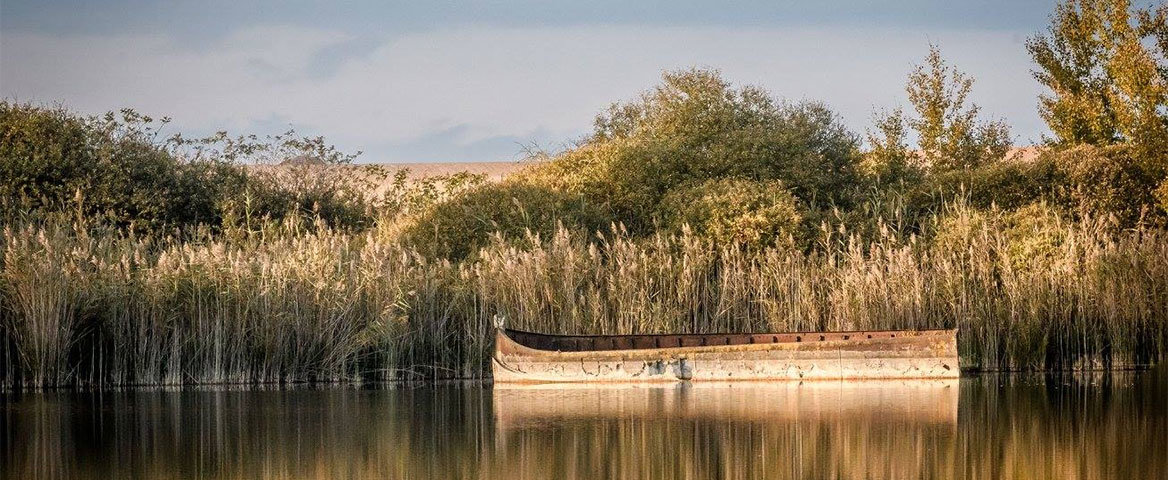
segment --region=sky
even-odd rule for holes
[[[7,100],[57,105],[89,115],[129,107],[147,115],[172,117],[168,130],[196,136],[216,132],[274,134],[293,128],[306,135],[322,135],[346,152],[363,151],[362,162],[455,162],[519,160],[529,148],[557,151],[589,132],[595,115],[613,102],[630,100],[659,82],[661,71],[698,67],[718,69],[733,84],[762,86],[779,99],[825,101],[854,132],[864,134],[875,110],[906,105],[904,78],[935,43],[953,65],[976,78],[972,97],[987,118],[1006,118],[1019,145],[1039,141],[1046,130],[1035,108],[1042,89],[1033,79],[1024,40],[1046,28],[1055,0],[922,0],[726,1],[722,2],[605,0],[563,2],[527,0],[507,2],[281,1],[1,0],[0,5],[0,97]]]

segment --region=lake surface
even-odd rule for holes
[[[1163,371],[1066,378],[975,376],[958,381],[683,385],[656,387],[613,386],[598,388],[494,388],[477,384],[380,388],[222,389],[5,395],[0,409],[0,478],[47,478],[420,478],[557,478],[753,479],[760,478],[1168,478],[1168,376]]]

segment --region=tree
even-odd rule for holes
[[[1003,158],[1008,150],[1010,143],[1008,126],[1002,121],[978,122],[980,107],[967,101],[973,85],[973,79],[946,63],[937,47],[931,46],[924,65],[917,65],[909,75],[906,89],[917,116],[908,120],[908,124],[916,131],[924,162],[934,172],[969,169]]]
[[[1047,33],[1029,38],[1027,47],[1038,67],[1033,76],[1051,91],[1040,98],[1040,111],[1055,136],[1054,142],[1062,151],[1053,156],[1068,181],[1077,207],[1082,211],[1116,216],[1122,224],[1129,225],[1164,211],[1155,204],[1168,175],[1168,46],[1168,5],[1133,10],[1130,0],[1065,0],[1056,7]]]
[[[865,156],[862,166],[867,174],[873,178],[880,186],[903,184],[917,180],[922,176],[923,172],[919,157],[911,151],[907,141],[908,126],[903,110],[898,108],[891,111],[879,112],[874,116],[875,131],[868,131],[867,139],[872,148]]]
[[[1139,144],[1141,150],[1163,151],[1168,135],[1168,63],[1164,60],[1168,47],[1168,6],[1132,10],[1130,0],[1065,0],[1057,6],[1047,33],[1030,38],[1026,45],[1038,67],[1033,76],[1051,91],[1040,98],[1040,112],[1059,142],[1064,145],[1087,144],[1099,146],[1131,141]]]
[[[691,69],[664,73],[661,83],[630,102],[616,103],[597,117],[593,134],[582,143],[538,167],[529,177],[562,188],[578,191],[614,213],[614,219],[638,234],[652,232],[658,204],[672,189],[710,179],[731,177],[759,181],[777,180],[806,206],[813,208],[845,206],[851,202],[858,184],[859,140],[826,105],[812,101],[790,102],[779,101],[757,87],[734,87],[713,70]]]
[[[844,127],[838,116],[820,102],[781,102],[759,88],[733,86],[713,70],[692,69],[665,73],[660,84],[631,101],[615,104],[597,117],[593,133],[571,148],[546,158],[503,182],[474,188],[415,217],[407,235],[418,243],[436,243],[438,254],[454,259],[472,255],[495,234],[506,239],[554,231],[558,226],[592,232],[617,224],[636,237],[685,225],[724,244],[769,245],[799,237],[804,225],[817,217],[811,213],[852,208],[860,186],[857,168],[860,158],[858,137]]]

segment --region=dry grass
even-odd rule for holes
[[[546,332],[587,333],[802,331],[837,329],[958,327],[963,367],[990,369],[1091,368],[1150,362],[1163,355],[1168,339],[1168,240],[1162,231],[1137,231],[1114,235],[1079,224],[1058,224],[1054,242],[1018,258],[1018,245],[991,216],[959,208],[945,222],[935,242],[844,243],[824,251],[719,249],[695,235],[632,238],[622,234],[586,239],[563,230],[554,236],[510,243],[499,240],[461,264],[427,258],[375,230],[353,235],[320,227],[314,234],[291,235],[276,225],[245,239],[205,238],[184,243],[162,242],[54,223],[7,228],[1,241],[4,254],[0,279],[6,387],[66,385],[372,381],[409,376],[485,377],[493,314],[506,315],[510,326]]]
[[[303,165],[299,164],[277,165],[262,164],[248,166],[252,171],[272,174],[288,183],[286,178],[320,177],[353,185],[370,197],[375,198],[392,194],[401,187],[398,183],[399,173],[408,184],[445,179],[457,175],[466,175],[479,177],[488,182],[497,182],[533,164],[533,160],[515,162],[446,162],[424,163],[362,163],[331,165]]]
[[[320,227],[305,235],[296,226],[274,226],[245,238],[209,237],[182,242],[159,241],[57,222],[9,226],[0,239],[0,316],[4,386],[105,385],[385,380],[406,377],[481,377],[487,375],[492,316],[502,313],[515,328],[564,333],[711,332],[958,327],[963,366],[987,369],[1065,369],[1150,363],[1164,355],[1168,337],[1168,236],[1157,230],[1111,233],[1090,225],[1056,223],[1039,232],[1010,233],[1001,217],[957,207],[938,224],[935,241],[888,239],[868,245],[836,240],[819,253],[777,249],[718,248],[688,233],[636,239],[621,233],[588,239],[562,231],[549,238],[530,237],[521,242],[496,241],[462,264],[427,258],[377,229],[350,234]]]

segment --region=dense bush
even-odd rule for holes
[[[800,231],[802,219],[796,198],[788,192],[782,182],[774,180],[763,182],[731,178],[708,180],[688,186],[683,186],[672,190],[661,203],[658,214],[664,226],[679,233],[687,226],[692,227],[694,233],[712,240],[719,245],[744,245],[752,247],[763,247],[775,244],[805,243],[806,235]]]
[[[410,221],[402,233],[405,240],[428,255],[453,259],[465,258],[490,242],[492,236],[499,235],[510,239],[525,238],[528,234],[549,235],[561,225],[586,232],[594,232],[608,226],[609,217],[605,215],[587,197],[524,181],[509,180],[496,184],[484,184],[461,193],[445,201],[437,203]]]
[[[989,208],[993,206],[1006,209],[1017,208],[1042,199],[1052,199],[1060,192],[1065,181],[1062,172],[1057,169],[1052,158],[1048,156],[1043,156],[1031,161],[1001,161],[962,171],[949,171],[929,176],[926,180],[917,183],[911,191],[913,207],[919,211],[935,209],[946,201],[961,198],[978,208]]]
[[[1121,144],[1102,147],[1082,145],[1076,147],[1050,149],[1029,160],[1011,160],[990,163],[973,169],[937,173],[925,176],[907,188],[902,188],[906,196],[905,211],[918,221],[936,212],[944,202],[960,199],[979,209],[1017,209],[1036,202],[1045,202],[1077,218],[1106,220],[1119,227],[1130,227],[1139,222],[1162,224],[1165,220],[1165,209],[1159,206],[1158,187],[1165,179],[1164,171],[1156,165],[1141,161],[1135,156],[1131,145]]]
[[[1066,199],[1068,206],[1083,215],[1096,217],[1113,216],[1121,225],[1130,226],[1139,221],[1159,221],[1163,213],[1156,205],[1156,189],[1166,177],[1164,169],[1152,162],[1143,161],[1135,155],[1135,148],[1128,143],[1101,147],[1084,145],[1048,153],[1066,183]]]
[[[471,251],[496,230],[508,237],[528,229],[545,232],[558,221],[573,229],[618,223],[635,235],[649,235],[665,222],[673,229],[677,222],[696,221],[698,229],[751,243],[786,238],[794,231],[788,225],[800,210],[825,210],[853,203],[861,180],[857,167],[860,158],[858,137],[843,127],[836,115],[823,105],[815,102],[787,103],[774,100],[765,92],[753,87],[734,88],[712,70],[687,70],[664,73],[662,83],[635,101],[615,104],[596,119],[594,132],[575,147],[545,159],[512,178],[506,186],[492,186],[437,207],[435,213],[419,218],[412,231],[430,230],[444,233],[431,238],[448,246],[442,250],[454,253]],[[670,211],[686,198],[704,201],[721,212]],[[720,188],[709,197],[695,191],[703,185]],[[765,218],[762,224],[747,226],[757,214]],[[747,187],[737,195],[732,191],[749,184],[767,187]],[[721,183],[721,179],[736,178],[739,183]]]
[[[301,166],[283,166],[271,169],[248,168],[247,172],[248,182],[241,192],[225,197],[220,205],[225,226],[246,228],[263,223],[263,219],[280,219],[293,215],[310,222],[320,220],[329,225],[342,228],[364,228],[372,226],[378,206],[370,194],[371,182],[368,177],[378,178],[381,174],[377,172],[369,174],[359,169],[329,165],[305,165]]]
[[[608,195],[617,211],[627,214],[619,219],[630,224],[642,223],[668,190],[713,178],[734,177],[764,181],[781,180],[795,196],[812,205],[821,206],[848,202],[858,179],[859,141],[824,104],[813,102],[787,103],[775,100],[764,91],[751,87],[734,88],[713,71],[690,70],[666,73],[661,84],[636,101],[616,104],[596,119],[596,128],[588,143],[609,146],[580,152],[593,158],[583,163],[595,171],[582,174],[601,177],[604,185],[615,185],[616,194]]]
[[[235,195],[249,184],[247,175],[241,168],[216,160],[182,161],[151,141],[154,131],[146,126],[150,120],[127,111],[120,119],[111,114],[103,118],[79,118],[60,108],[48,108],[0,102],[0,199],[0,215],[9,218],[35,211],[70,211],[86,217],[99,217],[115,223],[149,230],[203,223],[217,224],[221,217],[220,204],[227,195]]]
[[[994,252],[966,252],[971,255],[990,254],[1001,260],[995,267],[1005,269],[1035,271],[1051,268],[1050,260],[1066,247],[1065,243],[1071,235],[1070,227],[1083,228],[1090,224],[1075,224],[1068,221],[1057,207],[1045,202],[1037,202],[1016,208],[1004,209],[994,208],[982,209],[972,208],[966,203],[949,204],[944,213],[936,218],[936,231],[932,234],[931,244],[936,250],[961,252],[974,242],[993,247]],[[977,236],[994,235],[992,241]]]
[[[0,102],[0,217],[7,220],[53,212],[64,212],[142,231],[174,231],[198,226],[223,227],[246,227],[264,218],[279,219],[293,212],[340,227],[369,225],[372,216],[362,187],[321,169],[279,176],[271,172],[251,170],[242,164],[260,154],[289,156],[308,153],[327,162],[352,160],[316,139],[276,136],[273,143],[250,136],[232,140],[221,134],[205,139],[187,140],[179,136],[159,140],[159,123],[129,110],[98,117],[81,117],[59,108]]]

